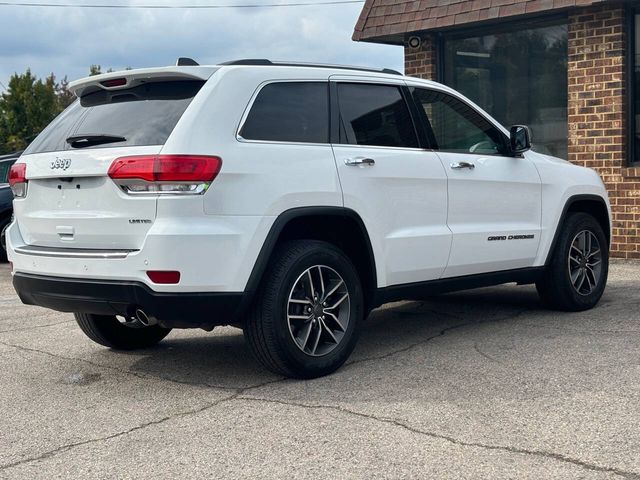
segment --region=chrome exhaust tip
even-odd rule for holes
[[[152,316],[147,315],[142,309],[136,309],[135,314],[135,316],[138,321],[145,326],[150,326],[155,325],[158,323],[156,318]]]

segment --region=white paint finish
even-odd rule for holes
[[[543,264],[566,199],[575,194],[595,194],[606,199],[606,191],[595,172],[528,151],[523,158],[464,155],[476,164],[475,170],[451,170],[448,163],[461,160],[459,155],[411,149],[259,142],[246,142],[235,137],[244,114],[261,85],[276,81],[325,81],[333,79],[412,85],[439,89],[474,104],[451,89],[433,82],[390,75],[323,68],[223,66],[210,77],[177,124],[163,147],[116,147],[22,156],[30,180],[28,198],[14,201],[17,220],[8,233],[9,256],[18,271],[66,277],[133,280],[142,281],[158,291],[243,291],[269,230],[278,215],[291,208],[307,206],[346,206],[360,215],[366,225],[375,257],[379,286],[383,286]],[[126,196],[105,175],[112,161],[119,156],[156,153],[217,155],[223,159],[222,170],[204,196],[148,198]],[[15,254],[11,248],[26,244],[70,247],[69,231],[73,233],[73,246],[84,248],[140,248],[125,259],[60,259]],[[181,270],[181,285],[152,285],[144,271],[151,269]],[[80,178],[86,188],[62,192],[45,186],[59,176]],[[486,242],[489,235],[536,234],[535,240]],[[58,156],[73,160],[65,173],[52,172],[49,164]],[[375,166],[352,167],[343,161],[356,156],[374,158]],[[128,218],[153,218],[153,225],[129,225]]]
[[[488,156],[469,154],[437,152],[448,175],[449,210],[447,223],[453,234],[451,253],[444,277],[450,277],[532,266],[537,253],[541,224],[541,191],[540,178],[534,164],[526,158],[517,158],[494,155]],[[469,162],[475,165],[473,169],[452,169],[450,165],[458,162]],[[508,240],[509,235],[532,235],[533,239]],[[489,241],[490,236],[507,236],[507,240]]]
[[[544,265],[550,251],[555,233],[559,225],[564,206],[571,197],[577,195],[592,195],[604,199],[611,219],[611,208],[606,189],[598,174],[593,170],[577,166],[567,161],[530,151],[524,155],[535,165],[541,178],[542,203],[541,238],[537,256],[533,264],[537,266]]]
[[[344,206],[355,211],[361,216],[369,234],[376,259],[378,287],[440,278],[445,268],[451,242],[451,233],[446,225],[447,201],[446,175],[436,153],[414,149],[333,145],[344,196]],[[375,160],[374,166],[347,166],[345,160],[355,157],[365,157]]]
[[[157,154],[161,147],[109,147],[105,148],[34,154],[20,157],[20,162],[27,162],[28,192],[26,198],[14,199],[14,209],[21,233],[26,243],[31,245],[73,248],[108,248],[138,249],[143,243],[152,224],[134,220],[147,220],[152,222],[156,216],[156,196],[131,196],[124,193],[106,175],[113,160],[122,156],[131,155]],[[67,169],[51,169],[51,163],[60,158],[69,160]],[[74,235],[60,235],[61,230],[73,229]]]
[[[220,174],[204,197],[204,212],[213,215],[260,215],[275,216],[291,208],[307,206],[342,206],[342,196],[330,144],[298,144],[279,142],[243,141],[237,137],[240,125],[259,89],[268,83],[286,81],[307,81],[328,82],[329,71],[322,69],[308,69],[276,67],[227,67],[218,71],[203,88],[182,117],[164,147],[161,153],[186,153],[216,155],[222,157],[223,163]]]
[[[109,91],[132,87],[146,82],[155,81],[182,80],[207,80],[219,67],[205,66],[183,66],[179,67],[173,66],[167,67],[149,68],[111,72],[83,78],[69,83],[69,90],[78,96],[80,96],[86,91],[108,90]],[[120,79],[123,78],[127,81],[123,86],[113,87],[106,87],[100,83],[114,79]]]
[[[205,222],[201,213],[185,212],[185,215],[158,218],[146,235],[145,241],[140,251],[130,254],[125,259],[92,259],[58,258],[17,254],[13,249],[26,244],[16,223],[12,224],[7,231],[8,256],[13,263],[14,271],[59,277],[138,281],[146,284],[153,290],[163,292],[196,292],[217,291],[234,292],[243,291],[260,248],[275,218],[270,217],[232,216],[207,216]],[[177,270],[181,272],[180,285],[154,285],[144,272],[154,270]]]

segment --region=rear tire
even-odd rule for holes
[[[363,316],[363,297],[360,280],[353,264],[343,252],[331,244],[325,242],[308,240],[286,242],[278,248],[266,272],[255,302],[244,326],[245,337],[252,352],[259,362],[274,373],[295,378],[313,378],[326,375],[338,369],[347,359],[355,347],[359,325]]]
[[[567,218],[559,235],[550,263],[546,268],[542,278],[535,285],[544,305],[550,308],[565,311],[582,311],[594,307],[600,299],[604,291],[608,276],[608,268],[609,258],[607,241],[601,226],[593,216],[585,213],[572,213]]]
[[[75,318],[78,324],[87,337],[99,344],[111,348],[121,350],[129,350],[146,348],[155,345],[168,335],[171,329],[164,328],[157,325],[135,327],[124,325],[114,316],[79,313],[75,313]]]

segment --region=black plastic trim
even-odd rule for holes
[[[148,315],[157,318],[160,324],[167,327],[189,328],[194,327],[207,327],[218,325],[235,324],[240,315],[240,307],[244,294],[240,292],[223,292],[169,293],[152,291],[147,285],[140,282],[65,278],[38,275],[16,272],[13,277],[13,285],[23,303],[30,305],[36,305],[63,312],[78,312],[105,315],[114,315],[131,316],[136,308],[141,308]]]
[[[236,60],[219,63],[218,65],[229,66],[278,66],[297,67],[320,68],[326,68],[344,70],[349,70],[370,72],[379,73],[398,75],[402,76],[402,74],[395,70],[387,68],[372,68],[355,66],[324,64],[305,63],[303,62],[279,62],[266,59],[239,59],[241,60]]]
[[[372,284],[377,286],[377,279],[374,254],[366,227],[358,214],[353,210],[343,207],[336,207],[326,206],[324,207],[301,207],[288,210],[278,216],[272,226],[264,242],[245,288],[246,300],[250,300],[252,296],[257,290],[275,248],[280,235],[288,223],[295,219],[303,217],[331,215],[345,217],[356,221],[366,241],[366,246],[371,266]]]
[[[419,148],[427,150],[434,148],[429,143],[423,124],[421,126],[419,111],[416,104],[415,99],[410,88],[404,85],[401,89],[402,95],[410,114],[410,118],[413,125],[414,131],[418,141]]]
[[[506,283],[531,284],[538,280],[544,271],[544,267],[530,267],[524,268],[441,279],[406,284],[394,285],[377,289],[374,305],[378,306],[388,302],[404,300],[417,300],[444,293],[498,285]]]
[[[627,5],[624,10],[625,14],[626,44],[626,56],[625,77],[624,81],[626,92],[626,97],[627,109],[626,113],[627,125],[626,137],[627,153],[627,166],[634,167],[640,165],[640,160],[636,158],[637,153],[635,140],[636,132],[636,115],[640,112],[636,112],[635,102],[636,98],[635,72],[636,66],[636,33],[635,16],[638,12],[638,7],[634,5]]]
[[[333,81],[329,81],[329,99],[330,121],[330,144],[340,144],[340,112],[338,100],[337,87],[337,82]]]
[[[606,208],[606,202],[602,197],[594,194],[579,194],[569,197],[564,206],[560,217],[555,229],[554,237],[547,255],[545,262],[545,266],[549,265],[551,261],[553,253],[559,237],[561,227],[566,219],[568,211],[571,205],[579,201],[596,201],[601,203]],[[603,228],[605,231],[605,235],[611,244],[610,236],[610,232]],[[611,219],[609,219],[609,228],[610,226]]]

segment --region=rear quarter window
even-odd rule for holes
[[[240,131],[240,135],[243,139],[268,141],[306,143],[329,143],[329,125],[328,82],[280,82],[266,85],[259,92]]]
[[[131,146],[163,145],[173,130],[178,121],[204,83],[203,81],[171,81],[145,84],[128,89],[108,91],[102,90],[84,96],[75,102],[54,120],[32,143],[24,153],[28,154],[73,149],[65,140],[72,135],[95,134],[105,134],[124,137],[123,141],[86,147],[82,148],[99,148]]]

